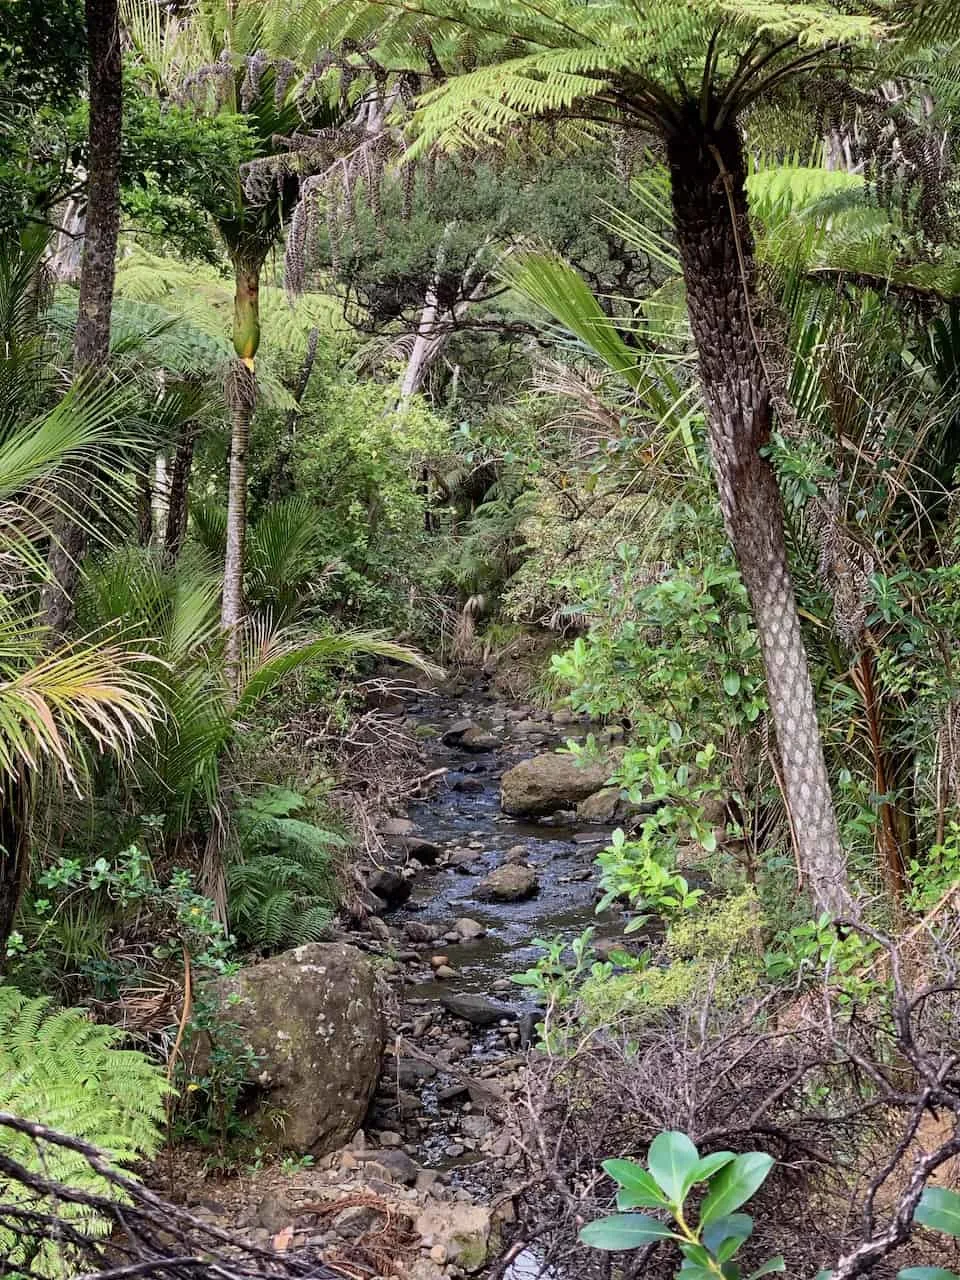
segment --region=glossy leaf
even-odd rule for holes
[[[769,1274],[785,1272],[786,1268],[785,1261],[782,1256],[778,1255],[769,1260],[747,1277],[747,1280],[760,1280],[760,1278]]]
[[[648,1215],[640,1214],[617,1214],[588,1224],[579,1233],[580,1242],[595,1248],[614,1251],[634,1249],[652,1241],[675,1238],[667,1225]]]
[[[751,1235],[754,1223],[752,1218],[746,1214],[731,1214],[713,1221],[703,1229],[702,1238],[705,1245],[721,1262],[727,1261],[740,1246]]]
[[[753,1196],[766,1179],[774,1163],[773,1158],[763,1152],[751,1152],[740,1156],[723,1168],[713,1181],[709,1192],[702,1206],[700,1220],[702,1225],[706,1225],[732,1213]]]
[[[637,1163],[631,1161],[612,1159],[603,1162],[603,1168],[620,1186],[631,1198],[631,1203],[621,1203],[621,1198],[618,1194],[618,1208],[665,1207],[669,1202],[651,1175]]]
[[[960,1194],[943,1187],[932,1186],[927,1188],[924,1192],[914,1214],[914,1221],[953,1236],[960,1236]]]
[[[700,1160],[698,1150],[687,1135],[678,1131],[668,1131],[658,1135],[651,1144],[648,1153],[648,1165],[651,1174],[672,1204],[681,1204],[691,1183],[687,1181]]]
[[[689,1183],[686,1189],[687,1191],[698,1182],[708,1181],[712,1178],[724,1167],[736,1159],[735,1153],[723,1151],[702,1157],[689,1175]]]

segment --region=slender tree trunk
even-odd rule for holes
[[[297,404],[288,411],[277,460],[270,482],[268,495],[270,503],[279,501],[289,493],[292,487],[291,466],[297,426],[302,412],[301,403],[309,385],[318,349],[319,329],[313,328],[309,335],[304,359],[293,394]]]
[[[178,559],[185,540],[189,511],[189,484],[197,435],[196,423],[188,422],[183,425],[180,431],[170,472],[169,496],[164,543],[164,556],[167,563],[172,566]]]
[[[247,523],[247,487],[249,435],[256,399],[256,383],[254,360],[259,344],[259,266],[236,265],[233,344],[238,357],[228,372],[227,400],[231,415],[231,438],[225,556],[221,624],[226,633],[227,665],[233,684],[236,680],[239,655],[239,627],[244,614],[243,585]]]
[[[715,129],[701,125],[697,106],[691,106],[688,118],[667,137],[675,223],[708,418],[712,455],[724,520],[752,608],[764,664],[768,694],[781,760],[784,791],[797,846],[798,860],[817,911],[847,915],[852,909],[845,858],[840,842],[786,548],[781,495],[773,468],[760,451],[770,440],[773,414],[773,390],[753,322],[755,264],[745,191],[746,169],[741,135],[735,123]]]
[[[83,376],[106,363],[109,352],[111,317],[120,216],[120,157],[122,122],[122,62],[118,18],[118,0],[85,0],[89,74],[89,153],[85,229],[74,353],[75,376]],[[51,580],[43,592],[42,608],[48,624],[61,633],[69,622],[78,574],[78,563],[85,549],[86,531],[81,521],[70,521],[59,528],[48,558]],[[82,507],[90,489],[75,496]]]
[[[153,537],[153,495],[150,476],[146,470],[141,470],[137,476],[137,518],[138,544],[143,547],[149,546]]]

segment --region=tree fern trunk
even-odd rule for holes
[[[224,578],[222,600],[221,624],[226,634],[226,654],[228,674],[232,684],[236,684],[239,654],[239,627],[244,615],[243,584],[247,522],[248,453],[250,430],[256,399],[256,382],[254,363],[260,340],[259,302],[259,284],[260,266],[236,260],[233,339],[237,359],[230,368],[227,380],[227,401],[231,415],[231,437]]]
[[[117,0],[85,0],[89,71],[89,154],[86,215],[77,322],[74,346],[75,375],[83,376],[106,362],[109,352],[111,317],[120,216],[120,157],[122,122],[122,66]],[[48,559],[50,581],[43,592],[42,609],[48,625],[62,633],[70,619],[78,574],[78,564],[86,546],[85,526],[75,520],[63,523],[58,529]],[[90,487],[83,488],[74,498],[81,507],[85,506]]]
[[[852,910],[846,865],[840,842],[785,543],[782,502],[774,470],[760,451],[769,441],[773,414],[772,387],[751,318],[756,269],[747,213],[744,152],[738,128],[731,123],[714,130],[701,124],[697,104],[667,138],[676,233],[683,264],[689,311],[706,405],[713,461],[724,520],[750,602],[764,662],[768,695],[780,750],[784,793],[796,841],[798,860],[817,911],[838,914]]]
[[[197,433],[196,423],[187,422],[181,428],[177,442],[170,474],[169,499],[164,541],[164,556],[167,563],[173,565],[178,560],[185,539],[189,510],[189,482],[192,469]]]

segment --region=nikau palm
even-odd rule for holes
[[[387,68],[411,67],[412,50],[425,50],[420,73],[428,77],[440,58],[450,74],[420,100],[415,119],[419,149],[487,146],[534,119],[569,120],[653,132],[664,142],[671,178],[674,221],[708,420],[713,461],[724,519],[752,606],[762,650],[779,752],[783,787],[799,862],[817,909],[842,914],[852,907],[785,544],[782,505],[775,473],[763,452],[772,432],[781,383],[761,340],[755,302],[756,268],[747,210],[745,149],[740,123],[744,114],[773,95],[796,91],[803,77],[828,72],[847,51],[884,35],[875,17],[844,12],[838,4],[766,0],[616,0],[586,4],[570,0],[473,0],[468,7],[455,0],[345,0],[313,6],[324,37],[367,49]],[[464,52],[485,65],[455,75]]]

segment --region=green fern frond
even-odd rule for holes
[[[24,1119],[37,1120],[54,1129],[82,1139],[101,1149],[112,1163],[122,1166],[155,1153],[159,1146],[167,1087],[161,1073],[139,1052],[118,1048],[123,1034],[116,1028],[95,1025],[82,1009],[54,1009],[47,997],[29,998],[14,988],[0,986],[0,1097],[4,1109]],[[109,1189],[81,1155],[56,1146],[40,1149],[29,1137],[0,1128],[0,1152],[54,1180],[101,1195]],[[32,1256],[33,1242],[21,1242],[0,1226],[0,1252],[8,1266],[27,1263],[33,1275],[62,1275],[64,1265],[53,1242],[42,1244],[39,1256]],[[58,1205],[58,1212],[69,1214],[86,1232],[101,1233],[107,1226],[81,1208]],[[7,1183],[3,1194],[16,1201],[19,1195],[16,1183]]]

